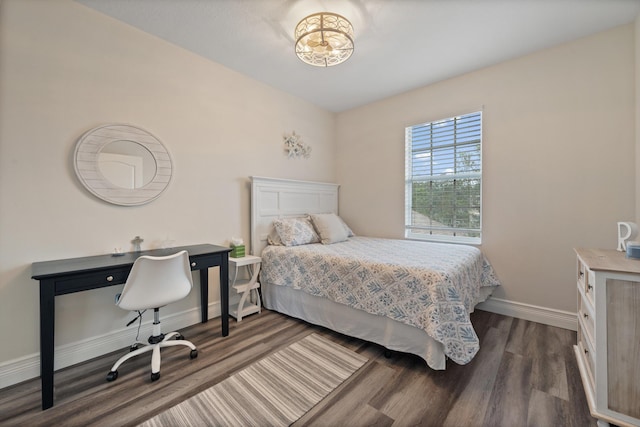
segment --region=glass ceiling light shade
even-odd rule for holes
[[[296,42],[295,48],[297,56],[304,62],[313,66],[324,67],[337,65],[347,60],[353,52],[354,47],[353,38],[353,28],[350,22],[342,16],[334,13],[322,12],[310,15],[301,20],[296,26],[294,35]]]

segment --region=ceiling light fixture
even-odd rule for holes
[[[295,48],[297,56],[304,62],[313,66],[326,67],[337,65],[347,60],[353,52],[354,47],[353,38],[353,28],[350,22],[342,16],[334,13],[322,12],[310,15],[301,20],[296,26],[294,35],[296,41]]]

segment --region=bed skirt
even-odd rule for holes
[[[414,354],[422,358],[431,369],[438,370],[444,370],[446,366],[446,359],[442,342],[438,342],[422,330],[386,317],[374,315],[326,299],[311,295],[303,291],[283,286],[261,283],[264,307],[332,330],[343,334],[381,345],[387,349]],[[479,303],[487,299],[493,289],[483,289]]]
[[[419,329],[382,316],[373,315],[332,301],[308,294],[302,291],[283,286],[262,284],[263,301],[266,308],[321,326],[326,327],[337,332],[381,345],[387,349],[405,352],[420,356],[433,370],[445,370],[444,346]]]

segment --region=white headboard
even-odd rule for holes
[[[338,184],[259,177],[252,178],[251,201],[251,254],[259,256],[267,243],[267,237],[271,230],[273,220],[278,218],[299,216],[316,213],[338,213]]]

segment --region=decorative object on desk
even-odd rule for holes
[[[74,167],[77,177],[87,190],[97,197],[109,203],[124,206],[133,206],[145,204],[159,197],[168,186],[172,176],[172,162],[168,151],[156,137],[141,128],[125,124],[110,124],[96,127],[83,134],[76,144],[74,156]]]
[[[311,153],[311,147],[303,142],[301,136],[296,134],[294,130],[290,135],[284,135],[284,148],[288,158],[298,158],[300,157],[309,158]]]
[[[625,252],[627,248],[626,243],[627,241],[636,237],[638,233],[638,228],[636,224],[632,222],[617,222],[618,230],[618,245],[617,250]]]
[[[206,425],[289,426],[301,417],[350,377],[367,362],[367,358],[332,341],[317,334],[312,334],[256,362],[221,382],[172,407],[141,424],[140,427],[152,427],[186,425]]]
[[[124,253],[121,248],[117,247],[119,248],[114,248],[114,250],[112,254],[112,256],[116,257],[119,256],[124,256]]]
[[[236,258],[240,258],[245,256],[245,246],[242,238],[232,237],[231,240],[231,247],[232,249],[230,253],[230,257]]]
[[[139,237],[141,236],[135,236],[135,237],[131,242],[134,246],[134,252],[141,252],[141,243],[145,240]]]
[[[640,242],[636,241],[630,241],[626,242],[626,256],[627,258],[636,259],[640,259]]]

